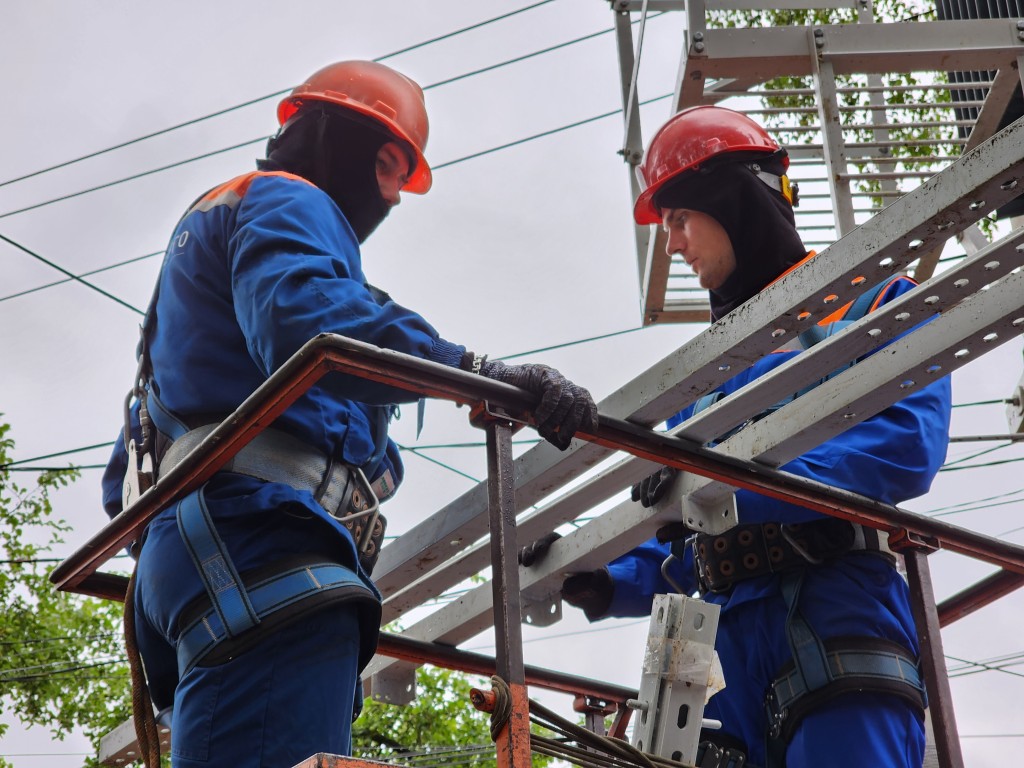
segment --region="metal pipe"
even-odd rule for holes
[[[332,334],[322,334],[308,342],[189,455],[133,504],[66,559],[50,576],[59,589],[72,591],[129,542],[135,540],[145,525],[161,510],[208,479],[263,428],[267,426],[321,376],[330,370],[356,375],[430,397],[447,399],[466,405],[488,402],[527,422],[535,399],[527,391],[467,372]],[[815,511],[889,531],[906,530],[938,541],[944,548],[1024,574],[1024,548],[846,491],[757,464],[728,457],[689,441],[662,434],[621,419],[601,415],[599,427],[593,434],[579,433],[579,437],[603,446],[806,507]]]

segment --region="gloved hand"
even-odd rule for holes
[[[507,365],[499,361],[488,361],[467,353],[462,366],[465,370],[475,370],[483,376],[505,382],[529,391],[538,396],[539,401],[535,407],[533,415],[538,433],[562,451],[567,448],[577,430],[594,431],[598,424],[598,410],[590,394],[586,389],[571,382],[556,370],[546,365],[538,364]]]
[[[552,531],[528,545],[521,548],[518,553],[518,562],[525,567],[529,567],[543,559],[547,553],[552,543],[562,537],[556,532]]]
[[[603,568],[591,572],[574,574],[565,579],[561,590],[562,598],[571,605],[582,609],[589,621],[595,621],[604,617],[610,606],[614,591],[614,585],[608,570]]]
[[[647,508],[653,506],[663,497],[670,487],[678,474],[678,470],[672,467],[664,466],[638,483],[633,485],[631,489],[631,500],[640,502],[643,507]]]

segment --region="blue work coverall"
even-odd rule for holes
[[[877,414],[781,467],[784,471],[893,504],[925,494],[946,456],[951,402],[949,377],[930,383]],[[739,581],[725,594],[706,593],[702,599],[722,606],[716,644],[727,686],[710,699],[704,716],[723,721],[723,730],[747,744],[749,764],[764,766],[767,723],[764,701],[769,686],[792,656],[786,638],[787,607],[780,591],[781,576],[776,574]],[[841,695],[807,716],[795,732],[786,752],[787,768],[888,768],[918,768],[923,761],[924,737],[921,714],[899,696],[864,692]],[[798,604],[805,618],[822,639],[844,636],[872,636],[894,641],[918,654],[918,644],[905,581],[890,562],[875,554],[855,552],[824,564],[806,568]],[[614,590],[607,616],[649,615],[654,595],[677,590],[663,578],[659,567],[669,554],[669,546],[652,539],[609,564]],[[800,523],[824,518],[819,513],[746,490],[735,492],[740,523]],[[774,369],[800,352],[771,353],[719,388],[726,396]],[[690,547],[669,573],[691,594],[697,590]],[[914,281],[900,277],[889,282],[875,303],[879,306],[914,288]],[[692,414],[692,405],[667,422],[672,428]]]
[[[179,223],[170,242],[147,326],[148,353],[152,366],[151,386],[166,409],[192,425],[221,421],[307,341],[321,332],[335,333],[451,366],[458,366],[465,349],[445,340],[421,317],[365,283],[356,236],[341,211],[328,195],[302,178],[281,172],[253,172],[229,181],[196,201]],[[191,601],[204,594],[204,585],[181,539],[173,506],[151,521],[139,557],[135,597],[138,642],[158,710],[172,705],[172,759],[175,766],[289,767],[317,752],[349,754],[354,692],[359,672],[360,632],[358,612],[349,604],[333,605],[263,638],[253,648],[218,666],[197,666],[179,679],[175,653],[179,617]],[[375,595],[375,587],[360,567],[352,535],[304,490],[222,471],[205,486],[206,506],[239,574],[296,554],[315,555],[350,568]],[[387,438],[387,424],[396,403],[414,401],[418,395],[333,371],[318,381],[272,425],[329,456],[365,470],[371,482],[385,476],[391,489],[403,480],[397,446]],[[104,503],[111,517],[121,510],[121,485],[128,459],[120,439],[104,477]]]

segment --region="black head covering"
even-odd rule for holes
[[[797,231],[792,207],[782,194],[758,178],[749,160],[722,162],[683,175],[656,195],[654,201],[659,208],[683,208],[709,214],[725,229],[734,250],[737,268],[718,289],[709,291],[712,319],[717,320],[754,296],[807,254]],[[757,158],[761,170],[778,175],[784,173],[781,156],[761,157]]]
[[[377,122],[349,110],[345,110],[323,102],[313,102],[304,106],[268,143],[266,160],[257,161],[260,170],[282,170],[303,177],[328,194],[339,207],[352,227],[360,243],[364,242],[388,214],[390,207],[381,194],[376,174],[377,151],[387,142],[396,140]]]

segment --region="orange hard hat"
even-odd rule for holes
[[[332,103],[370,117],[383,125],[395,138],[408,144],[415,153],[415,165],[407,182],[402,188],[406,192],[424,194],[430,189],[432,182],[431,170],[423,154],[427,141],[429,128],[422,87],[404,75],[384,65],[369,61],[343,61],[326,66],[313,74],[302,84],[296,87],[278,106],[278,120],[282,126],[308,101],[320,101]]]
[[[705,105],[686,109],[673,116],[656,133],[646,151],[637,171],[642,190],[634,206],[634,219],[639,224],[656,224],[662,221],[660,209],[654,204],[654,197],[670,182],[688,171],[699,169],[706,161],[721,157],[727,153],[746,153],[741,159],[748,159],[759,154],[768,155],[778,153],[781,147],[763,128],[744,114],[722,107]],[[788,169],[788,157],[782,156],[784,167]]]

